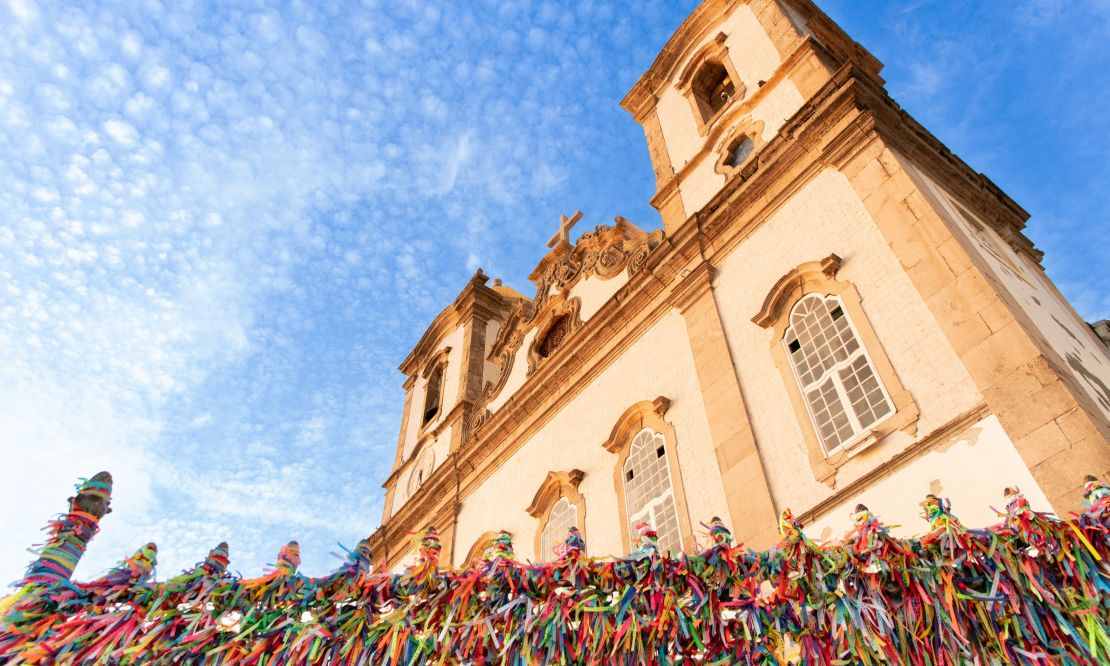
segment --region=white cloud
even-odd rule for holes
[[[31,0],[9,0],[8,4],[11,12],[19,21],[28,22],[35,20],[38,16],[38,10],[36,4]]]
[[[103,127],[104,131],[113,139],[117,142],[125,146],[132,146],[138,141],[138,131],[130,124],[121,120],[110,119],[104,122]]]

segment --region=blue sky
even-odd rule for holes
[[[618,104],[695,2],[328,2],[208,4],[195,2],[63,3],[0,0],[0,453],[6,480],[0,487],[0,582],[17,579],[46,520],[62,508],[75,478],[108,468],[116,477],[115,507],[78,572],[90,577],[150,539],[159,543],[162,576],[189,566],[221,539],[231,542],[232,568],[256,575],[290,537],[301,539],[306,572],[332,569],[338,542],[350,545],[379,525],[382,482],[392,461],[403,396],[397,364],[477,266],[530,294],[526,279],[562,213],[584,210],[583,228],[607,222],[618,213],[649,229],[660,224],[648,203],[654,185],[642,132]],[[1110,6],[1105,0],[899,3],[825,0],[824,9],[885,63],[888,88],[898,101],[975,168],[990,176],[1034,216],[1027,232],[1046,255],[1047,272],[1088,320],[1110,316],[1110,292],[1098,278],[1110,261],[1109,208]]]

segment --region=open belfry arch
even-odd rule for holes
[[[1104,345],[1046,278],[1038,249],[1022,233],[1028,214],[988,179],[961,161],[887,95],[879,62],[808,0],[707,0],[685,20],[621,104],[644,129],[663,228],[650,232],[623,218],[589,229],[589,212],[561,215],[546,253],[529,277],[536,291],[528,297],[478,272],[432,324],[404,363],[406,404],[381,527],[372,538],[375,554],[396,569],[414,560],[411,532],[431,523],[440,529],[446,563],[461,565],[501,530],[514,535],[518,559],[551,559],[549,525],[574,525],[584,534],[592,554],[624,554],[633,546],[630,515],[656,517],[685,550],[705,542],[698,520],[718,514],[746,545],[762,549],[778,539],[777,516],[789,507],[815,537],[843,533],[852,507],[861,500],[892,524],[915,525],[915,499],[932,491],[979,512],[960,516],[971,525],[993,521],[988,505],[1016,482],[1034,507],[1048,512],[1076,505],[1084,472],[1110,472],[1110,358]]]

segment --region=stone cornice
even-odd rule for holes
[[[411,352],[399,366],[399,370],[406,375],[412,376],[422,364],[421,360],[434,351],[441,341],[462,322],[474,314],[487,318],[495,316],[502,309],[503,305],[508,299],[485,285],[489,278],[479,269],[451,304],[442,310],[433,321]]]

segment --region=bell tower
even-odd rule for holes
[[[813,98],[842,65],[850,61],[860,72],[881,84],[880,63],[847,35],[809,1],[781,2],[774,0],[707,0],[681,26],[652,65],[624,98],[622,105],[644,129],[658,190],[650,203],[660,211],[668,236],[708,205],[729,184],[744,182],[758,167],[763,149],[795,114],[818,101]]]
[[[438,315],[398,369],[405,375],[405,403],[392,472],[382,486],[387,490],[382,523],[388,523],[390,517],[405,503],[420,500],[420,491],[441,469],[455,451],[466,444],[469,430],[467,426],[491,373],[496,370],[487,359],[489,349],[509,308],[523,296],[495,280],[490,285],[488,276],[479,269],[451,304]],[[441,519],[438,523],[441,527],[449,525],[451,521]]]

